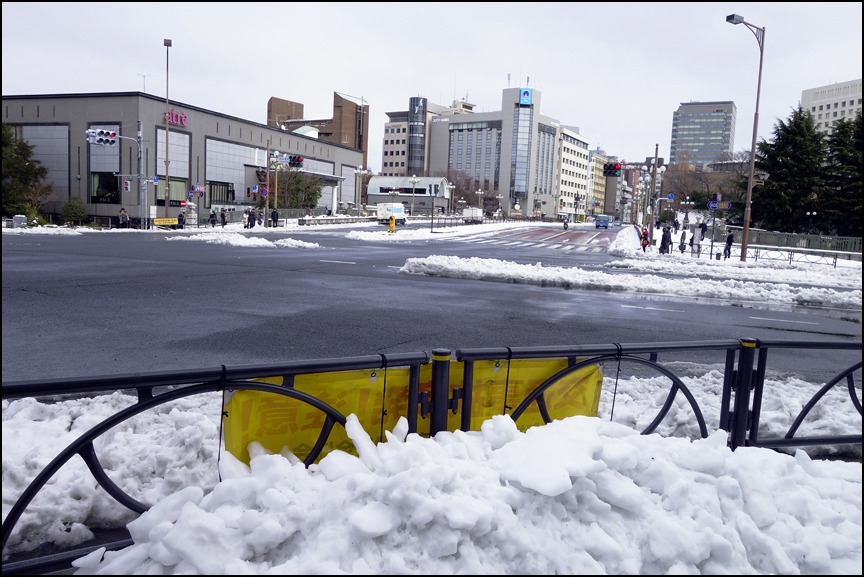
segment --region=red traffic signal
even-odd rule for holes
[[[291,167],[303,167],[303,157],[299,155],[290,155],[288,165]]]
[[[116,144],[116,132],[109,130],[100,129],[96,131],[96,144],[112,146]]]

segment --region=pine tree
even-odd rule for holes
[[[841,119],[832,126],[832,134],[827,138],[828,160],[826,167],[826,177],[827,191],[819,203],[817,212],[818,224],[815,228],[832,235],[862,237],[862,180],[861,176],[862,164],[862,115],[860,111],[853,120]]]
[[[827,148],[824,135],[817,130],[811,114],[799,106],[790,116],[786,123],[780,118],[775,125],[771,142],[760,142],[757,147],[756,167],[758,172],[769,175],[762,186],[754,187],[752,194],[751,226],[784,232],[801,232],[807,227],[805,212],[816,208],[827,193],[825,166],[827,157]]]

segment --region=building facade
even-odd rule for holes
[[[304,104],[273,97],[269,98],[267,106],[267,125],[289,131],[302,132],[306,129],[311,128],[318,132],[316,138],[322,141],[363,151],[362,166],[367,166],[368,158],[368,137],[369,107],[365,99],[334,92],[333,101],[333,117],[324,119],[304,119]]]
[[[737,110],[733,101],[716,101],[714,102],[697,102],[681,103],[679,107],[673,114],[670,148],[670,164],[690,164],[700,171],[710,163],[732,159],[734,145]]]
[[[839,120],[843,119],[852,121],[856,115],[862,111],[862,79],[855,80],[804,90],[801,96],[801,107],[805,110],[810,112],[813,117],[817,130],[827,135],[831,134],[833,125]]]
[[[591,174],[590,153],[591,142],[579,133],[578,127],[562,126],[558,143],[558,191],[556,200],[557,212],[558,217],[572,221],[584,222],[589,215],[593,215],[595,210],[595,197],[589,183],[589,174]]]
[[[354,148],[326,142],[310,137],[139,92],[126,93],[2,96],[3,123],[10,126],[17,137],[33,146],[33,157],[49,170],[45,183],[50,184],[54,193],[43,206],[44,212],[57,214],[71,198],[79,199],[90,217],[115,217],[122,206],[133,220],[175,216],[193,205],[197,213],[187,218],[205,218],[212,208],[239,210],[258,203],[268,182],[268,172],[277,168],[276,155],[302,155],[304,172],[320,177],[324,184],[319,206],[336,206],[343,181],[353,187],[355,169],[362,164],[362,152]],[[102,129],[117,133],[115,146],[91,145],[85,131]]]

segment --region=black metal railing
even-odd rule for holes
[[[206,393],[249,390],[285,396],[325,414],[316,442],[303,462],[308,466],[322,456],[327,439],[337,425],[345,427],[347,406],[341,410],[311,394],[294,388],[295,379],[315,374],[362,370],[386,371],[397,368],[407,375],[407,407],[405,417],[412,433],[422,421],[431,435],[448,429],[448,415],[458,415],[458,429],[471,430],[473,398],[481,385],[474,376],[478,363],[491,363],[504,369],[519,361],[548,360],[566,361],[565,365],[529,385],[530,392],[515,405],[506,403],[502,410],[517,422],[535,404],[544,422],[552,422],[545,396],[553,386],[584,367],[631,364],[669,379],[670,388],[662,408],[641,434],[653,433],[664,420],[679,393],[683,395],[693,412],[702,439],[710,434],[699,400],[676,373],[658,359],[663,355],[673,361],[692,355],[710,356],[716,353],[723,366],[723,385],[718,429],[726,430],[731,450],[744,446],[770,448],[862,444],[861,428],[848,434],[809,436],[800,434],[800,425],[830,389],[845,385],[851,406],[861,416],[861,342],[837,341],[820,342],[741,339],[712,341],[537,347],[505,347],[451,350],[435,348],[430,355],[425,352],[371,355],[358,357],[296,361],[280,364],[252,365],[78,378],[7,382],[2,385],[2,400],[47,397],[55,399],[132,390],[137,393],[137,402],[113,414],[77,438],[41,470],[13,504],[2,524],[3,555],[18,520],[36,495],[63,465],[78,454],[84,461],[100,486],[117,502],[137,514],[150,508],[132,497],[110,479],[100,463],[93,441],[120,423],[154,407],[184,397]],[[818,388],[781,437],[760,438],[759,426],[769,352],[782,349],[848,350],[857,352],[848,366],[837,367],[835,376]],[[3,563],[2,574],[36,574],[64,567],[93,547]],[[461,364],[461,383],[451,383],[453,363]],[[118,549],[132,544],[127,538],[104,546]],[[281,379],[281,385],[261,381],[275,378]],[[421,384],[421,369],[428,378]]]

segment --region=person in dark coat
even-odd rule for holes
[[[249,209],[247,215],[247,226],[246,228],[250,229],[254,228],[255,224],[256,217],[255,213],[253,209]]]
[[[209,216],[209,220],[211,227],[215,227],[216,225],[217,219],[217,215],[215,211],[216,210],[211,210],[211,212]]]
[[[272,211],[270,216],[272,224],[271,226],[275,228],[276,227],[278,226],[279,215],[278,211],[274,208]]]
[[[730,231],[727,235],[723,254],[724,256],[724,260],[731,257],[731,248],[733,244],[734,240],[734,234]]]
[[[662,254],[667,254],[671,252],[672,240],[672,234],[669,226],[664,226],[661,239],[660,252]]]
[[[179,229],[183,229],[185,225],[185,213],[181,211],[178,215],[177,219],[178,223],[177,226]]]
[[[223,228],[226,226],[227,222],[227,212],[225,208],[222,208],[220,212],[220,216],[221,224]]]

